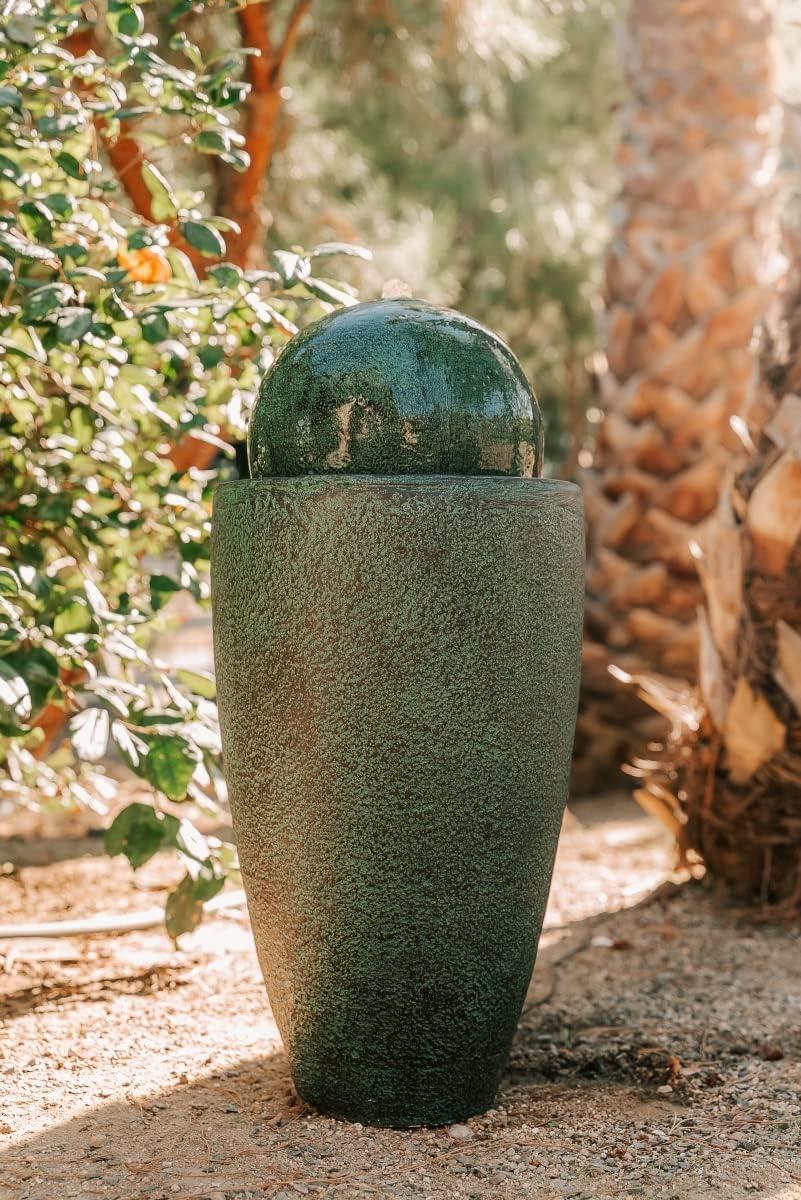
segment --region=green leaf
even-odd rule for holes
[[[331,242],[318,245],[310,251],[310,257],[314,258],[337,255],[356,257],[368,261],[372,260],[372,252],[366,247],[350,243],[338,242]]]
[[[240,267],[230,263],[221,263],[209,268],[208,275],[216,281],[221,287],[228,288],[235,288],[244,278],[244,273]]]
[[[144,712],[140,709],[134,708],[129,711],[129,724],[138,729],[142,729],[155,726],[166,726],[183,724],[185,718],[181,715],[173,715],[166,713],[150,713]]]
[[[54,322],[57,340],[62,343],[69,343],[79,340],[89,331],[92,325],[93,315],[90,309],[79,307],[70,307],[57,309],[57,315]]]
[[[74,210],[74,202],[71,197],[63,193],[53,193],[46,197],[47,207],[53,212],[63,216],[70,215]]]
[[[29,319],[38,320],[45,317],[54,309],[68,304],[74,295],[74,291],[69,285],[62,283],[52,283],[36,289],[27,299],[23,308],[23,315]]]
[[[117,16],[117,33],[130,38],[136,38],[144,31],[144,19],[141,10],[136,6],[131,6],[122,10]]]
[[[70,153],[65,151],[60,151],[55,158],[56,162],[69,177],[77,180],[82,180],[86,177],[83,165],[75,156]]]
[[[68,259],[73,259],[73,266],[85,262],[88,257],[88,250],[86,244],[79,242],[74,242],[56,246],[56,251],[62,263],[66,263]]]
[[[193,931],[200,923],[202,919],[202,904],[194,895],[194,882],[188,874],[169,896],[165,908],[165,926],[169,935],[175,939],[184,933]]]
[[[238,149],[233,149],[220,155],[221,161],[231,166],[238,171],[243,171],[247,169],[250,164],[250,156],[246,151]]]
[[[82,121],[80,114],[76,113],[62,113],[56,116],[43,116],[36,121],[36,128],[43,138],[54,139],[80,128]]]
[[[15,595],[19,593],[20,589],[19,579],[15,572],[3,566],[0,570],[0,595]]]
[[[157,111],[153,106],[145,105],[137,105],[139,106],[127,107],[124,109],[119,109],[114,112],[115,119],[119,121],[134,120],[150,115]],[[141,141],[143,136],[142,131],[137,131],[137,138]],[[150,144],[154,144],[151,139]]]
[[[178,210],[177,204],[168,182],[161,172],[151,163],[143,162],[141,169],[142,177],[152,198],[152,211],[153,219],[158,222],[169,220],[177,216]]]
[[[23,678],[8,661],[8,656],[0,659],[0,704],[18,719],[27,720],[31,715],[31,702],[29,690]]]
[[[202,365],[207,369],[215,367],[222,361],[225,356],[225,351],[223,346],[211,343],[200,348],[197,353],[198,358]]]
[[[150,344],[157,344],[170,337],[170,328],[169,321],[163,313],[153,313],[142,318],[140,322],[144,340]]]
[[[12,341],[11,338],[0,337],[0,345],[6,352],[16,354],[25,359],[43,364],[47,361],[46,354],[41,342],[34,329],[31,327],[26,329],[18,328],[14,331],[14,336],[18,338],[22,336],[26,337],[29,343],[28,347],[21,345],[16,341]]]
[[[194,877],[194,889],[196,897],[203,902],[210,900],[221,891],[225,883],[225,876],[217,873],[211,862],[207,861],[201,865],[199,872]]]
[[[0,248],[10,255],[25,259],[43,261],[56,266],[58,261],[52,250],[31,241],[10,229],[5,229],[0,232]]]
[[[199,751],[186,740],[179,736],[164,734],[144,736],[148,749],[140,764],[140,773],[170,800],[181,801],[185,799],[187,788],[191,780],[200,757]]]
[[[129,805],[118,814],[105,834],[104,843],[108,855],[124,854],[134,869],[140,867],[163,848],[175,845],[180,823],[173,815],[157,813],[150,805],[136,802]]]
[[[178,681],[195,694],[209,700],[214,700],[216,696],[216,683],[213,675],[205,672],[197,672],[179,668],[176,672],[176,677]]]
[[[87,605],[78,598],[60,610],[55,617],[53,628],[54,634],[58,639],[70,633],[86,632],[92,629],[93,625],[92,616]]]
[[[22,109],[22,101],[20,93],[15,87],[7,86],[0,86],[0,108]]]
[[[19,164],[12,159],[6,154],[0,153],[0,178],[6,179],[13,182],[19,179],[21,172]]]
[[[97,430],[97,420],[94,414],[88,407],[77,405],[71,409],[69,420],[70,427],[80,446],[84,449],[90,446]],[[95,508],[99,507],[95,502]]]
[[[133,315],[133,311],[130,307],[120,296],[117,291],[112,289],[104,302],[104,306],[108,316],[114,320],[123,321],[129,320]]]
[[[304,285],[313,294],[326,301],[340,305],[351,305],[356,302],[352,294],[319,279],[309,276],[303,280]]]
[[[180,227],[182,234],[188,243],[198,249],[205,255],[211,257],[219,257],[225,253],[225,243],[221,235],[214,229],[210,225],[190,220],[182,223]]]
[[[50,652],[41,647],[28,647],[18,649],[0,659],[6,668],[10,668],[24,680],[31,697],[31,716],[35,717],[56,691],[58,686],[58,662]]]
[[[197,149],[205,153],[219,154],[228,150],[230,146],[230,140],[218,131],[210,130],[203,130],[196,136],[195,143]]]
[[[171,577],[163,574],[155,574],[150,576],[151,606],[155,611],[159,611],[167,601],[170,594],[181,590],[181,584]]]

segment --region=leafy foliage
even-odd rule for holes
[[[135,122],[140,147],[196,149],[239,169],[248,163],[234,121],[245,91],[231,52],[203,59],[183,34],[174,34],[164,55],[137,5],[108,0],[100,52],[74,40],[81,21],[79,0],[7,2],[0,40],[0,348],[0,531],[0,799],[102,809],[115,790],[102,762],[113,747],[162,803],[191,800],[208,809],[221,795],[220,747],[212,679],[199,672],[167,673],[150,650],[164,604],[178,590],[206,600],[210,493],[215,471],[176,467],[170,450],[191,438],[227,452],[227,437],[240,433],[259,377],[299,318],[318,315],[352,295],[312,276],[310,257],[276,255],[271,270],[247,271],[220,260],[231,223],[205,211],[201,196],[174,184],[160,161],[137,164],[150,196],[150,220],[133,213],[122,182],[109,167],[106,154]],[[119,814],[108,832],[108,848],[138,866],[164,845],[180,851],[187,875],[170,902],[169,925],[174,935],[197,923],[200,902],[222,886],[230,854],[169,813],[136,803]],[[205,274],[194,267],[187,246],[213,263]],[[50,730],[67,720],[67,736],[55,744]]]

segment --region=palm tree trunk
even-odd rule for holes
[[[672,718],[672,731],[664,752],[639,766],[643,784],[636,794],[645,807],[672,822],[684,854],[696,853],[712,878],[722,880],[736,895],[793,914],[801,913],[801,396],[801,293],[797,300],[789,366],[769,372],[778,392],[749,461],[722,494],[719,508],[697,551],[705,599],[700,622],[699,690],[682,694],[640,678],[651,702]]]
[[[702,595],[690,544],[699,539],[717,504],[725,471],[741,447],[729,424],[733,416],[759,421],[756,331],[766,311],[780,266],[775,188],[779,130],[773,0],[632,0],[624,33],[624,66],[629,88],[618,157],[622,185],[606,267],[606,373],[602,380],[602,418],[593,465],[585,478],[590,548],[584,690],[577,739],[577,791],[608,779],[635,746],[658,733],[661,723],[609,675],[611,663],[633,674],[646,668],[667,677],[694,678],[698,647],[696,612]]]

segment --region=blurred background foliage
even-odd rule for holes
[[[439,4],[364,2],[346,6],[321,0],[287,71],[286,142],[275,161],[270,181],[271,235],[281,243],[341,237],[363,241],[373,250],[373,264],[358,274],[362,292],[373,294],[388,276],[405,279],[415,295],[459,308],[499,332],[519,355],[549,419],[549,457],[558,462],[565,456],[565,409],[584,409],[589,391],[583,362],[593,348],[594,317],[612,189],[614,117],[620,87],[613,35],[616,5],[610,1],[445,0]]]

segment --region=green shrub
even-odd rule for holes
[[[108,834],[107,847],[138,866],[163,846],[174,846],[185,859],[188,874],[168,905],[168,926],[174,936],[197,923],[201,902],[222,887],[231,854],[164,810],[163,800],[213,806],[222,788],[213,678],[183,669],[170,676],[151,655],[154,619],[172,594],[184,589],[205,602],[212,471],[176,468],[168,452],[190,434],[225,451],[229,437],[240,434],[260,375],[298,320],[322,314],[325,286],[311,278],[308,257],[274,254],[270,271],[245,271],[221,260],[230,223],[203,212],[202,195],[169,180],[171,155],[196,150],[239,168],[248,163],[235,124],[245,92],[236,58],[228,51],[207,63],[181,33],[162,51],[137,5],[110,1],[96,42],[78,44],[79,2],[7,2],[0,39],[0,560],[0,799],[30,805],[104,807],[115,788],[101,762],[114,745],[132,770],[153,789],[155,806],[132,804],[117,816]],[[149,193],[149,220],[132,211],[125,183],[109,166],[106,151],[132,128],[140,148],[159,155],[159,166],[136,164]],[[65,735],[51,747],[45,728],[60,716],[67,722]]]

